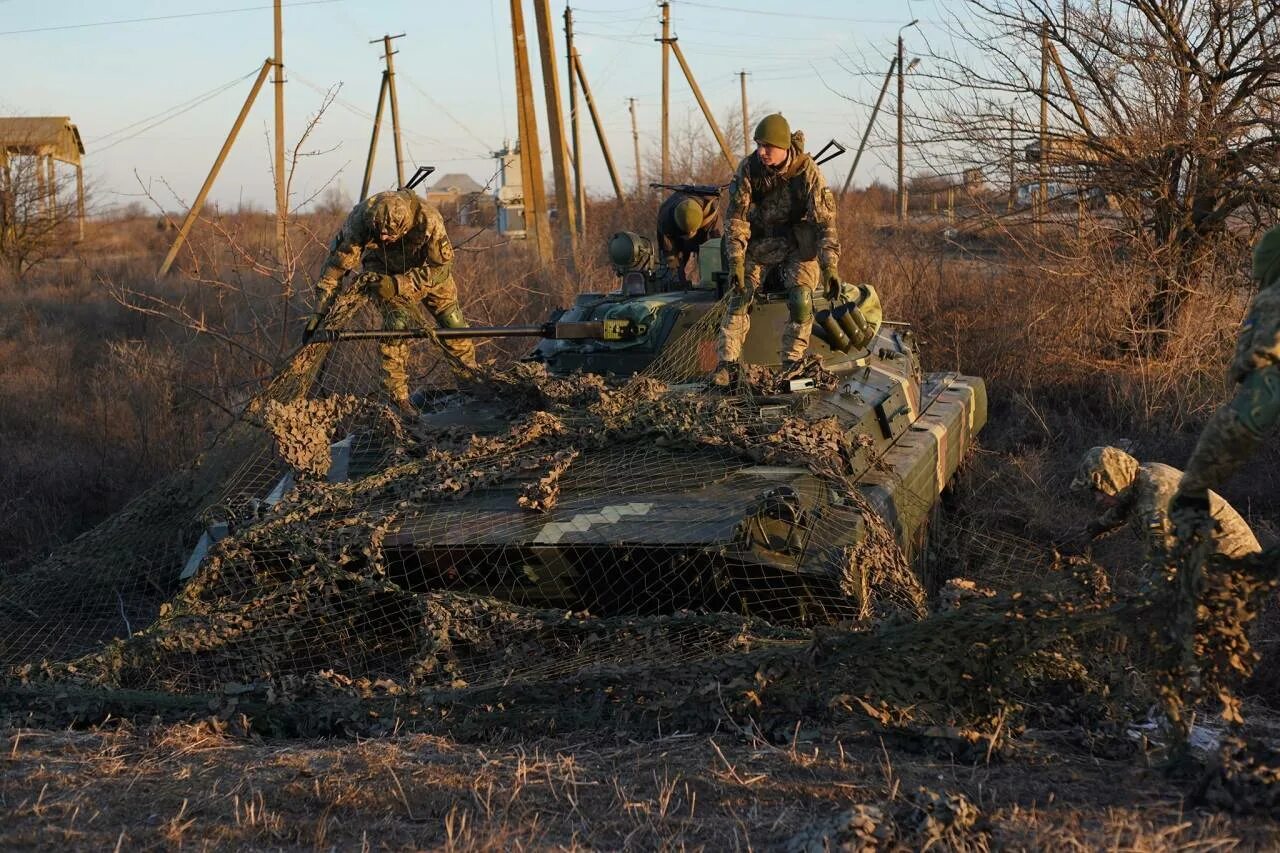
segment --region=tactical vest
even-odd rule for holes
[[[790,178],[783,178],[760,162],[758,156],[750,156],[747,165],[747,174],[751,183],[753,197],[777,192],[783,182],[790,199],[788,220],[782,223],[766,224],[748,216],[751,240],[782,237],[789,239],[803,260],[811,260],[817,257],[817,238],[816,225],[807,215],[806,194],[807,190],[805,159],[796,160],[796,172]],[[808,159],[809,155],[800,149],[801,143],[792,146],[792,157]]]

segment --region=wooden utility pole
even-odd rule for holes
[[[372,174],[380,132],[381,121],[389,87],[387,73],[384,69],[381,75],[379,96],[375,113],[366,163],[359,200],[362,201],[368,197]]]
[[[273,59],[267,58],[264,63],[204,183],[181,225],[174,241],[158,272],[158,276],[163,276],[168,272],[202,207],[221,167],[233,144],[269,72],[275,63]]]
[[[670,45],[691,89],[720,148],[723,156],[731,172],[736,169],[737,161],[730,151],[726,141],[711,110],[707,104],[676,39],[671,39]]]
[[[905,81],[904,68],[904,38],[899,33],[897,48],[897,191],[897,221],[901,223],[905,222],[907,211],[907,199],[905,185],[904,114]]]
[[[577,222],[578,235],[585,235],[586,206],[585,201],[585,186],[583,180],[583,170],[577,90],[576,55],[573,37],[572,8],[566,5],[564,15],[565,23],[567,70],[568,76],[567,80],[570,100],[570,116],[575,193],[578,217]]]
[[[554,254],[547,217],[543,179],[526,39],[521,0],[510,0],[510,6],[513,37],[520,153],[526,233],[532,237],[540,259],[545,264],[553,260]]]
[[[635,106],[637,100],[633,97],[628,99],[633,141],[635,167],[636,189],[637,197],[643,192],[643,177],[641,164],[639,138]]]
[[[1040,121],[1039,138],[1040,149],[1039,162],[1038,212],[1036,218],[1036,229],[1039,234],[1041,220],[1047,215],[1048,202],[1047,161],[1049,155],[1048,146],[1048,108],[1049,60],[1048,24],[1045,20],[1040,27],[1041,45]]]
[[[741,95],[742,128],[743,142],[743,157],[748,156],[752,149],[750,132],[749,131],[749,119],[746,80],[747,73],[745,69],[739,72]]]
[[[380,39],[371,40],[370,44],[382,41],[384,49],[386,87],[389,94],[396,165],[397,189],[403,187],[405,183],[401,129],[398,110],[398,103],[393,60],[393,55],[399,51],[392,50],[391,40],[404,37],[404,33],[393,35],[385,35]]]
[[[575,50],[573,57],[578,81],[581,85],[596,132],[611,181],[618,199],[623,200],[623,193],[618,175],[598,112],[587,80],[584,73],[580,57]]]
[[[274,116],[275,134],[274,145],[276,209],[276,244],[277,258],[283,266],[285,259],[287,208],[284,135],[285,131],[284,108],[284,82],[282,15],[282,0],[274,0],[273,8],[274,28],[274,63],[275,67],[274,88]]]
[[[554,39],[549,0],[533,0],[539,44],[548,123],[558,216],[559,230],[570,258],[576,246],[576,232],[575,199],[569,187],[568,152],[559,84],[558,67],[554,53]]]
[[[879,93],[853,161],[845,180],[841,192],[842,196],[848,192],[853,177],[860,160],[873,127],[888,87],[891,81],[899,60],[896,55],[891,61],[889,70],[886,74]]]
[[[669,80],[670,34],[670,24],[669,3],[664,1],[660,3],[662,32],[660,40],[662,44],[661,121],[661,183],[669,183],[669,97],[670,93]]]
[[[1017,187],[1016,164],[1017,160],[1015,135],[1016,127],[1015,109],[1011,106],[1010,110],[1009,139],[1009,182],[1008,211],[1012,212],[1017,206]]]

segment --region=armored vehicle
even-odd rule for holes
[[[984,381],[952,372],[922,373],[915,335],[906,324],[882,321],[879,297],[870,285],[847,285],[835,305],[815,296],[816,323],[810,352],[821,360],[821,371],[781,378],[763,392],[711,388],[705,376],[714,369],[716,318],[726,284],[718,239],[701,248],[699,283],[676,282],[654,271],[652,245],[640,235],[620,233],[609,242],[618,284],[608,292],[586,293],[539,325],[448,330],[320,331],[318,343],[395,336],[530,336],[539,339],[525,357],[554,377],[598,374],[617,386],[644,372],[662,378],[666,395],[731,400],[745,432],[766,435],[794,422],[835,424],[850,450],[845,477],[823,476],[801,457],[779,465],[715,442],[620,441],[581,449],[559,474],[554,505],[532,512],[520,497],[545,470],[504,476],[453,499],[407,506],[396,515],[381,543],[389,577],[405,588],[465,591],[494,595],[524,605],[606,614],[642,614],[704,609],[725,610],[802,623],[837,620],[865,613],[883,553],[867,546],[876,530],[920,568],[931,515],[987,418]],[[448,393],[420,397],[419,428],[444,435],[501,436],[513,428],[504,400],[482,394]],[[742,360],[746,368],[780,368],[779,339],[789,311],[781,288],[766,280],[756,298]],[[370,473],[353,435],[334,445],[329,480],[358,479]],[[196,572],[216,531],[211,531],[187,563],[186,575]],[[293,484],[287,474],[266,501],[278,500]],[[927,589],[933,580],[918,567],[920,587]]]

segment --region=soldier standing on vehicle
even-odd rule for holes
[[[664,200],[658,211],[657,224],[660,269],[664,271],[669,282],[683,284],[689,283],[686,267],[691,256],[696,259],[699,249],[707,240],[722,236],[718,197],[691,193],[677,190]]]
[[[726,222],[727,257],[731,295],[718,335],[717,352],[720,362],[711,380],[718,385],[726,385],[733,379],[750,324],[749,312],[756,290],[776,268],[786,290],[790,317],[783,330],[781,354],[784,370],[795,366],[807,352],[813,320],[812,292],[821,285],[828,300],[839,297],[840,282],[837,270],[840,249],[836,230],[834,200],[817,165],[803,150],[803,133],[792,134],[788,121],[779,113],[765,117],[755,128],[756,150],[741,161],[729,188]]]
[[[1229,370],[1229,380],[1235,387],[1235,395],[1213,415],[1202,431],[1172,506],[1180,536],[1189,536],[1196,530],[1204,531],[1209,521],[1209,490],[1222,485],[1258,448],[1280,418],[1280,225],[1264,234],[1254,249],[1252,274],[1262,287],[1254,298],[1238,339],[1234,357]]]
[[[1174,546],[1174,531],[1169,515],[1170,503],[1183,477],[1182,471],[1161,463],[1140,464],[1136,458],[1117,447],[1105,446],[1091,448],[1082,459],[1076,476],[1070,485],[1073,491],[1091,490],[1103,513],[1085,527],[1085,539],[1095,539],[1128,523],[1146,546],[1148,559],[1152,565],[1164,565]],[[1260,545],[1246,522],[1229,504],[1214,492],[1209,492],[1211,514],[1218,526],[1213,545],[1217,552],[1233,558],[1260,551]]]
[[[455,329],[468,327],[458,303],[457,287],[451,273],[454,255],[441,214],[410,190],[380,192],[357,204],[334,239],[316,288],[317,305],[327,307],[335,297],[344,275],[360,265],[363,270],[356,283],[376,302],[386,330],[409,329],[420,314],[419,304],[444,328]],[[402,409],[411,410],[408,383],[408,344],[402,340],[385,340],[379,344],[384,387],[389,397]],[[469,340],[450,340],[441,342],[452,357],[454,374],[466,378],[476,367],[474,344]]]

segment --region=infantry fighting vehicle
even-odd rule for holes
[[[857,443],[856,482],[863,501],[839,494],[805,465],[760,465],[727,451],[659,446],[647,441],[588,451],[561,477],[558,502],[547,512],[532,512],[517,503],[525,483],[515,479],[472,492],[460,500],[434,503],[400,514],[382,543],[392,577],[406,587],[466,590],[497,595],[521,604],[609,614],[669,612],[679,609],[722,609],[803,622],[847,617],[860,611],[872,568],[857,565],[858,545],[868,533],[867,507],[882,518],[906,556],[918,565],[937,502],[987,419],[984,381],[952,372],[922,373],[915,335],[906,324],[882,321],[878,295],[869,285],[848,285],[835,305],[815,295],[816,320],[811,350],[840,384],[824,391],[802,376],[782,384],[779,393],[751,399],[752,414],[764,424],[796,413],[810,420],[832,416]],[[703,378],[716,366],[713,325],[699,322],[720,302],[726,283],[718,239],[700,249],[700,284],[678,282],[655,272],[652,243],[640,235],[620,233],[609,244],[619,283],[611,292],[585,293],[540,325],[434,331],[439,336],[524,336],[539,338],[526,359],[543,363],[551,374],[595,373],[623,381],[681,347],[691,368],[671,387],[678,393],[717,393]],[[512,425],[501,416],[501,401],[448,393],[423,402],[423,423],[480,435],[505,433]],[[742,362],[778,368],[780,335],[789,315],[786,297],[776,281],[766,281],[755,302]],[[350,437],[334,446],[330,480],[363,475]],[[386,332],[344,330],[317,333],[318,342],[385,337]],[[213,531],[188,561],[186,575],[196,572]],[[277,499],[293,482],[287,475],[267,500]],[[407,330],[397,336],[424,336],[426,332]]]

